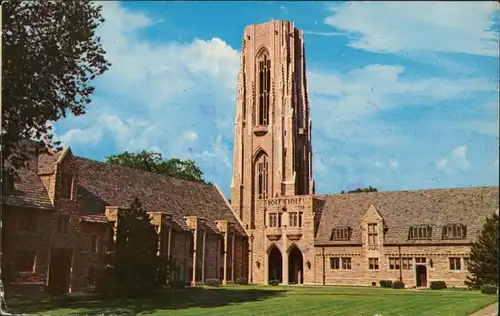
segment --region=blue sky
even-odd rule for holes
[[[57,136],[79,156],[103,161],[105,156],[128,150],[135,152],[148,149],[160,152],[167,158],[194,159],[211,182],[217,183],[228,197],[231,177],[237,71],[244,26],[279,19],[289,20],[305,32],[306,56],[313,127],[313,171],[318,193],[337,193],[342,190],[371,185],[382,190],[397,190],[488,185],[498,185],[499,32],[498,6],[492,2],[169,2],[101,2],[106,21],[98,31],[113,67],[96,81],[95,95],[84,116],[67,118],[54,124]]]

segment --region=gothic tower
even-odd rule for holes
[[[292,22],[285,21],[272,21],[267,23],[246,26],[244,32],[238,81],[233,160],[233,173],[231,185],[231,203],[247,229],[255,229],[256,200],[260,199],[307,194],[314,194],[314,184],[312,174],[311,122],[307,87],[303,32],[295,28]]]

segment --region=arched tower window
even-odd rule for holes
[[[262,153],[258,158],[256,162],[256,171],[257,195],[259,199],[264,199],[268,197],[268,158],[266,154]]]
[[[258,113],[257,122],[259,126],[265,125],[269,125],[269,117],[270,95],[271,64],[271,60],[266,50],[258,56],[258,101]]]

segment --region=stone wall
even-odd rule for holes
[[[324,247],[324,256],[322,255],[323,247],[315,247],[315,275],[312,283],[317,284],[323,284],[323,275],[325,278],[325,285],[350,285],[371,286],[374,281],[378,287],[380,280],[399,280],[400,276],[400,269],[390,269],[389,258],[399,258],[399,251],[397,246],[384,247],[384,255],[379,258],[379,270],[369,270],[368,255],[363,252],[363,248],[360,246],[336,246]],[[427,286],[433,281],[445,281],[449,287],[465,287],[464,282],[468,274],[464,260],[464,258],[468,258],[468,254],[470,250],[470,246],[438,246],[413,245],[409,246],[401,246],[401,258],[410,258],[411,265],[410,269],[401,269],[402,273],[402,278],[407,287],[412,287],[416,286],[416,268],[417,264],[415,258],[426,258],[425,264],[427,271]],[[330,257],[340,258],[345,257],[351,258],[352,265],[350,270],[341,269],[331,269],[330,264]],[[450,270],[449,257],[456,257],[461,258],[461,269],[457,271]]]

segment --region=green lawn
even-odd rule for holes
[[[290,316],[301,315],[319,316],[324,315],[380,315],[385,316],[418,315],[435,316],[458,315],[467,315],[497,301],[496,295],[485,295],[475,291],[445,290],[434,291],[428,290],[398,290],[379,288],[347,287],[289,287],[249,286],[228,286],[217,288],[198,288],[170,291],[161,294],[153,299],[103,301],[91,296],[72,296],[63,298],[19,300],[13,298],[7,301],[10,313],[19,314],[24,313],[42,315],[172,315],[282,315]]]

